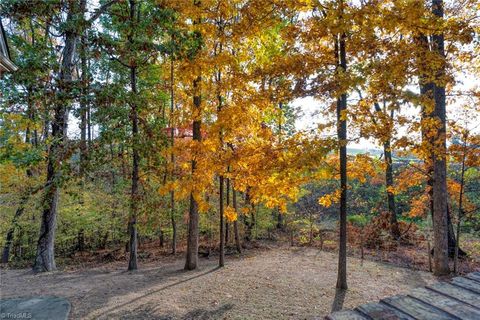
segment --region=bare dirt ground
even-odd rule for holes
[[[61,271],[47,274],[34,275],[30,270],[1,270],[1,298],[40,295],[53,295],[68,298],[72,304],[71,319],[310,319],[328,314],[334,309],[349,308],[390,295],[406,292],[415,287],[426,285],[434,281],[433,276],[424,272],[395,267],[390,265],[349,258],[348,278],[350,289],[344,294],[335,293],[337,255],[312,248],[275,247],[268,249],[258,249],[240,257],[226,256],[226,267],[218,270],[216,257],[200,260],[200,268],[195,271],[183,271],[183,256],[166,257],[158,261],[140,264],[140,270],[132,273],[125,271],[125,264],[115,262],[86,270]]]

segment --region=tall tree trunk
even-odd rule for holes
[[[228,240],[228,235],[225,231],[224,206],[224,177],[222,172],[219,178],[219,213],[220,217],[219,221],[220,225],[220,238],[219,261],[219,267],[224,267],[225,251],[225,244]],[[219,118],[222,108],[222,98],[220,89],[221,75],[221,70],[218,70],[216,75],[217,89],[217,97],[218,103],[217,112]],[[224,146],[223,135],[223,131],[221,127],[218,134],[219,138],[222,151]],[[227,179],[227,206],[229,203],[229,199],[230,183],[229,179]],[[220,42],[219,47],[220,54],[222,51],[222,45]],[[214,53],[217,54],[217,52]]]
[[[283,104],[281,101],[278,105],[279,109],[278,124],[278,136],[279,144],[282,145],[283,141],[283,129],[282,124],[283,108]],[[273,212],[277,221],[276,225],[276,229],[279,230],[284,231],[284,222],[283,215],[278,207],[276,207]]]
[[[53,138],[48,153],[46,192],[43,201],[43,210],[40,231],[40,235],[37,244],[37,251],[35,261],[33,268],[34,272],[43,272],[56,270],[54,258],[54,243],[58,201],[62,171],[61,164],[63,156],[65,144],[68,119],[68,97],[72,80],[73,64],[73,59],[78,36],[75,26],[78,15],[82,15],[85,10],[86,0],[81,0],[79,4],[73,0],[69,2],[69,9],[66,25],[70,27],[65,31],[65,37],[61,68],[59,75],[59,90],[61,99],[56,104],[54,110],[54,118],[52,122],[52,134]]]
[[[171,58],[170,73],[170,109],[169,126],[171,131],[170,134],[170,138],[171,148],[173,149],[174,145],[174,137],[175,131],[174,127],[175,125],[173,120],[174,112],[174,65],[173,54]],[[175,215],[175,192],[173,189],[170,193],[170,207],[171,211],[170,214],[172,229],[172,254],[176,254],[177,250],[177,229]],[[175,178],[175,155],[172,149],[172,151],[170,155],[171,159],[170,158],[172,168],[171,175],[172,182]]]
[[[241,246],[239,232],[238,223],[238,219],[236,219],[233,223],[234,232],[235,242],[236,248],[238,253],[242,253]],[[232,195],[233,207],[237,214],[238,216],[237,199],[237,194],[235,189],[233,186],[232,191]]]
[[[448,200],[446,169],[446,101],[444,80],[445,74],[445,62],[444,39],[443,32],[439,33],[432,35],[433,49],[442,60],[442,64],[436,74],[434,89],[434,98],[435,104],[434,111],[434,115],[439,124],[435,138],[435,142],[433,166],[433,199],[434,215],[433,219],[434,223],[434,271],[435,275],[445,275],[450,272],[448,262],[448,233],[447,198]],[[432,0],[432,13],[439,18],[443,18],[443,0]]]
[[[199,226],[199,219],[198,204],[192,191],[190,197],[189,219],[188,226],[187,247],[185,269],[188,270],[192,270],[197,268],[198,260],[198,248]],[[194,107],[193,136],[193,141],[201,141],[201,91],[200,93],[201,76],[198,76],[193,83],[194,92],[193,103]],[[192,174],[196,172],[197,162],[193,156],[191,163]]]
[[[338,271],[336,287],[340,289],[347,289],[347,219],[347,125],[346,121],[347,99],[346,93],[342,93],[337,100],[337,134],[339,142],[340,176],[340,185],[341,189],[340,204],[340,221],[339,244],[339,250]],[[347,67],[346,58],[345,34],[343,32],[336,40],[337,70],[337,72],[346,72]],[[340,1],[341,16],[343,13],[343,1]]]
[[[139,141],[138,116],[138,107],[135,100],[137,95],[137,83],[136,66],[130,66],[130,82],[133,101],[131,104],[132,132],[132,150],[133,154],[132,171],[131,194],[131,210],[129,224],[129,234],[130,238],[129,245],[129,254],[130,252],[128,270],[137,270],[137,259],[138,239],[136,223],[137,223],[139,193],[138,189],[139,179],[139,162],[140,160],[138,147]],[[130,21],[132,24],[132,32],[129,36],[129,42],[133,44],[133,22],[135,21],[136,11],[136,5],[135,0],[129,0],[130,12]]]
[[[430,79],[427,66],[428,64],[427,57],[430,50],[428,37],[421,33],[416,40],[421,53],[419,60],[419,67],[420,71],[419,76],[419,81],[420,93],[423,99],[425,100],[421,110],[421,118],[422,128],[421,126],[422,142],[423,148],[428,151],[424,159],[426,171],[427,184],[427,190],[429,201],[429,207],[432,223],[434,223],[433,188],[433,160],[432,149],[434,142],[429,133],[432,128],[430,127],[431,121],[430,121],[433,115],[433,107],[430,106],[430,101],[433,101],[434,84]]]

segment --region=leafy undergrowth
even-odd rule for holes
[[[386,263],[414,270],[429,271],[429,265],[428,244],[422,236],[408,244],[396,242],[392,245],[364,246],[363,251],[364,260]],[[99,250],[78,252],[67,258],[57,258],[57,266],[62,270],[73,270],[99,267],[111,264],[119,265],[128,263],[128,254],[123,247]],[[180,242],[177,246],[177,252],[174,256],[169,243],[165,242],[162,248],[157,241],[140,242],[138,258],[141,263],[151,263],[159,261],[171,262],[184,257],[186,242]],[[475,271],[480,271],[480,239],[473,236],[467,236],[462,241],[462,249],[468,253],[468,257],[459,261],[458,274],[464,274]],[[243,243],[243,256],[253,255],[265,251],[284,246],[289,242],[288,235],[280,233],[275,235],[275,240],[265,239]],[[327,252],[336,253],[337,249],[337,234],[330,232],[323,235],[322,242],[317,238],[311,243],[306,244],[295,240],[292,247],[313,247]],[[199,249],[200,257],[213,260],[217,260],[218,246],[205,239],[201,239]],[[348,252],[349,257],[361,258],[362,254],[359,240],[349,241]],[[238,256],[233,242],[226,245],[226,256]],[[8,266],[15,269],[29,267],[29,261],[21,261]],[[453,261],[450,267],[453,271]]]

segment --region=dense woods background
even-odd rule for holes
[[[468,270],[480,252],[480,157],[478,72],[480,5],[476,0],[448,1],[359,1],[127,0],[98,1],[76,0],[54,1],[2,0],[0,10],[13,60],[20,70],[1,78],[0,159],[0,225],[2,262],[14,266],[33,265],[34,271],[49,271],[94,255],[98,261],[125,258],[130,271],[141,267],[137,260],[148,259],[152,249],[174,254],[186,252],[186,269],[196,269],[198,254],[218,257],[221,266],[227,254],[254,247],[257,239],[270,239],[340,251],[338,288],[346,288],[346,254],[399,253],[411,267],[411,254],[425,260],[434,252],[431,268],[438,275],[450,272],[449,260],[459,255]],[[314,97],[319,105],[316,118],[297,107],[304,97]],[[348,147],[348,143],[375,145],[373,153]]]

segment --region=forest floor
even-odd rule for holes
[[[227,255],[225,268],[217,268],[217,256],[199,260],[200,269],[187,272],[183,270],[184,259],[182,254],[141,262],[138,271],[127,273],[125,262],[116,261],[85,269],[75,269],[35,275],[28,269],[13,270],[1,269],[1,298],[26,296],[53,295],[67,298],[72,304],[70,319],[310,319],[323,316],[341,308],[351,308],[363,303],[379,300],[384,297],[406,292],[415,287],[426,285],[436,281],[431,274],[371,261],[362,261],[356,258],[348,258],[348,274],[349,290],[342,294],[335,291],[337,258],[335,253],[312,248],[271,245],[267,243],[242,255]]]

